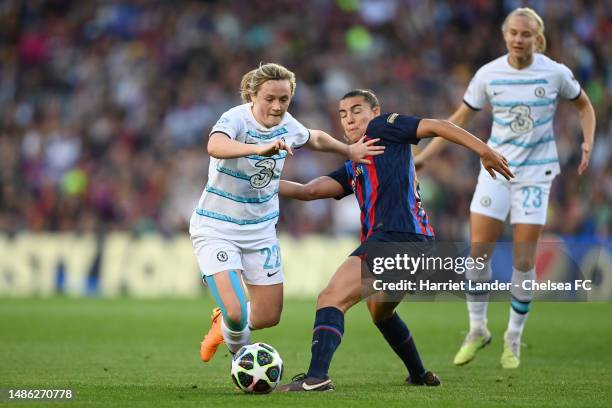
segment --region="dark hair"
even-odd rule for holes
[[[349,98],[358,96],[362,96],[368,104],[370,104],[371,108],[375,108],[380,107],[380,104],[377,97],[372,90],[364,89],[354,89],[344,95],[341,99],[342,100]]]

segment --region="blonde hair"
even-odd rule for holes
[[[511,17],[516,16],[520,16],[527,17],[532,19],[536,22],[537,26],[536,33],[539,41],[536,40],[535,51],[539,53],[544,53],[546,50],[546,39],[544,34],[545,28],[544,22],[537,12],[527,6],[522,8],[517,8],[510,13],[505,19],[502,25],[502,32],[506,32],[508,22]]]
[[[241,99],[245,103],[251,102],[252,95],[257,93],[264,82],[271,80],[288,80],[290,83],[292,96],[294,95],[296,87],[296,78],[294,73],[281,65],[273,63],[265,63],[267,64],[262,64],[257,68],[250,71],[243,76],[241,81],[240,88]]]

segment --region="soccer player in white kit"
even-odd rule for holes
[[[513,230],[513,263],[510,316],[507,330],[504,335],[504,347],[500,361],[503,368],[517,368],[519,364],[521,337],[532,299],[532,291],[521,289],[521,282],[535,279],[535,253],[536,245],[546,218],[551,183],[560,170],[553,130],[553,119],[559,98],[571,100],[577,108],[584,137],[581,162],[577,171],[581,176],[587,168],[594,143],[595,115],[589,99],[567,67],[550,59],[543,54],[546,48],[543,21],[535,11],[529,8],[517,8],[507,16],[501,28],[508,53],[481,67],[470,82],[461,105],[448,120],[462,127],[488,102],[492,106],[493,123],[488,144],[506,157],[516,177],[509,182],[502,178],[493,179],[486,171],[481,170],[470,208],[472,256],[476,257],[486,255],[489,259],[509,212]],[[467,293],[470,330],[454,359],[455,365],[462,365],[471,361],[479,349],[490,343],[491,335],[486,324],[488,293]],[[419,167],[446,145],[445,139],[434,139],[415,159],[415,165]],[[476,282],[484,282],[491,279],[491,270],[489,265],[483,270],[466,270],[466,278]]]
[[[233,353],[249,342],[251,329],[259,329],[276,325],[280,318],[283,300],[283,278],[280,247],[276,235],[276,225],[279,214],[278,194],[280,177],[286,156],[294,154],[292,150],[304,146],[320,151],[334,152],[357,162],[369,163],[364,157],[383,153],[384,147],[372,145],[376,140],[349,146],[338,141],[323,131],[307,129],[287,111],[296,86],[295,75],[283,66],[269,62],[245,74],[241,82],[241,94],[244,104],[235,107],[224,113],[214,126],[210,134],[207,150],[211,157],[208,180],[190,223],[190,234],[200,270],[218,305],[213,311],[211,328],[201,344],[200,357],[205,362],[211,359],[220,344],[224,342]],[[244,287],[248,290],[249,302]]]

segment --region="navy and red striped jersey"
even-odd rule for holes
[[[366,140],[380,138],[378,145],[386,146],[385,154],[367,157],[371,164],[358,164],[347,160],[342,167],[327,175],[342,185],[344,192],[338,199],[354,193],[361,209],[361,238],[362,242],[374,232],[378,231],[391,232],[404,232],[434,236],[434,231],[430,224],[426,213],[421,204],[418,184],[410,145],[416,145],[419,141],[416,135],[417,128],[421,118],[392,113],[378,116],[369,123],[366,132]]]

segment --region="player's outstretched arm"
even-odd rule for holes
[[[270,156],[277,154],[282,150],[286,150],[291,156],[293,153],[291,147],[281,139],[275,141],[264,145],[259,145],[242,143],[231,139],[225,134],[220,132],[216,132],[210,135],[207,147],[208,154],[212,157],[219,159],[225,159],[242,157],[251,155]]]
[[[514,177],[509,167],[507,159],[502,155],[488,146],[474,135],[446,120],[428,119],[422,119],[419,123],[416,134],[417,138],[440,137],[454,143],[462,145],[473,151],[480,156],[484,167],[490,173],[493,178],[496,178],[494,170],[503,175],[508,180]]]
[[[585,92],[582,90],[580,96],[573,102],[578,110],[581,125],[583,133],[584,140],[581,147],[582,151],[582,156],[580,164],[578,168],[578,174],[581,175],[585,172],[588,166],[594,143],[594,138],[596,122],[595,112],[589,98]]]
[[[365,157],[383,154],[385,147],[374,145],[380,139],[374,139],[366,141],[364,136],[357,142],[351,145],[345,144],[337,140],[327,133],[320,130],[310,130],[310,138],[306,146],[314,150],[320,151],[337,153],[355,162],[360,163],[370,164],[369,160],[365,159]]]
[[[448,140],[441,138],[436,138],[429,143],[419,154],[415,155],[414,161],[415,167],[418,170],[425,166],[430,159],[440,153],[448,144]],[[477,111],[473,110],[464,103],[462,103],[456,111],[449,117],[448,121],[449,121],[460,127],[465,127],[473,117]]]
[[[284,180],[280,180],[279,193],[280,196],[306,201],[328,198],[333,198],[341,196],[344,192],[342,186],[336,181],[330,177],[326,176],[321,176],[305,184]]]

